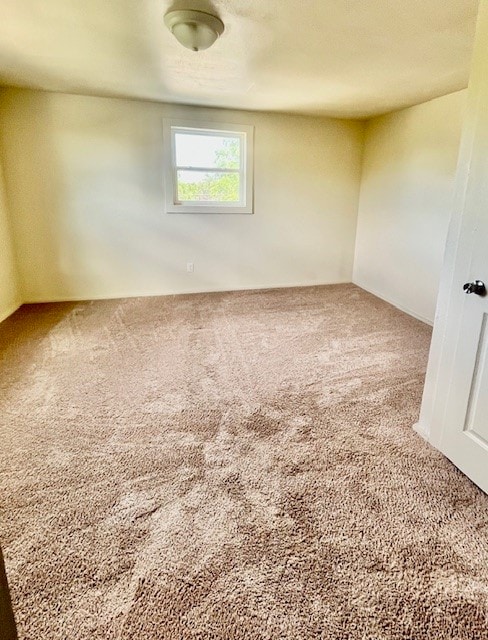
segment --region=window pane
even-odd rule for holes
[[[175,142],[176,162],[177,166],[204,168],[238,169],[240,165],[240,145],[241,141],[239,137],[223,135],[204,135],[196,133],[181,133],[175,133]]]
[[[178,171],[178,201],[183,202],[187,201],[192,202],[230,202],[239,203],[240,199],[240,177],[238,173],[225,173],[186,171]]]

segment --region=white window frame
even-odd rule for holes
[[[254,130],[253,126],[215,122],[205,122],[184,120],[164,119],[163,144],[165,207],[166,213],[215,213],[234,214],[238,213],[253,214],[253,184]],[[230,134],[239,136],[241,143],[241,160],[239,169],[234,171],[240,175],[240,201],[232,205],[229,201],[218,202],[199,201],[201,202],[178,201],[177,171],[183,169],[213,172],[220,170],[213,168],[189,167],[176,167],[175,134],[184,130],[201,135]],[[231,172],[235,170],[222,170],[226,172]]]

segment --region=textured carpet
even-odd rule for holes
[[[475,640],[488,638],[488,497],[410,429],[418,414],[431,330],[353,285],[296,289],[26,306],[0,326],[1,539],[21,640],[333,639],[370,640]]]

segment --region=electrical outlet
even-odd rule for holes
[[[189,273],[193,273],[194,271],[194,263],[192,262],[188,262],[187,265],[187,272]]]

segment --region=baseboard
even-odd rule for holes
[[[37,304],[61,302],[79,302],[93,300],[106,300],[132,298],[157,297],[211,293],[229,293],[241,291],[260,291],[276,289],[286,289],[340,285],[341,284],[351,284],[351,280],[341,280],[332,282],[302,283],[283,283],[249,287],[219,288],[204,288],[198,289],[192,288],[175,291],[164,291],[139,293],[133,292],[120,292],[116,294],[73,296],[29,297],[24,302],[24,304]]]
[[[18,301],[12,305],[5,310],[4,311],[0,311],[0,322],[2,322],[11,315],[21,306],[22,302]]]
[[[366,291],[390,304],[401,311],[430,326],[434,325],[433,321],[407,308],[400,304],[396,301],[390,298],[385,296],[381,293],[363,285],[353,279],[353,284],[361,288]]]
[[[413,430],[425,440],[429,443],[429,435],[426,429],[419,423],[421,422],[418,422],[413,425]]]

